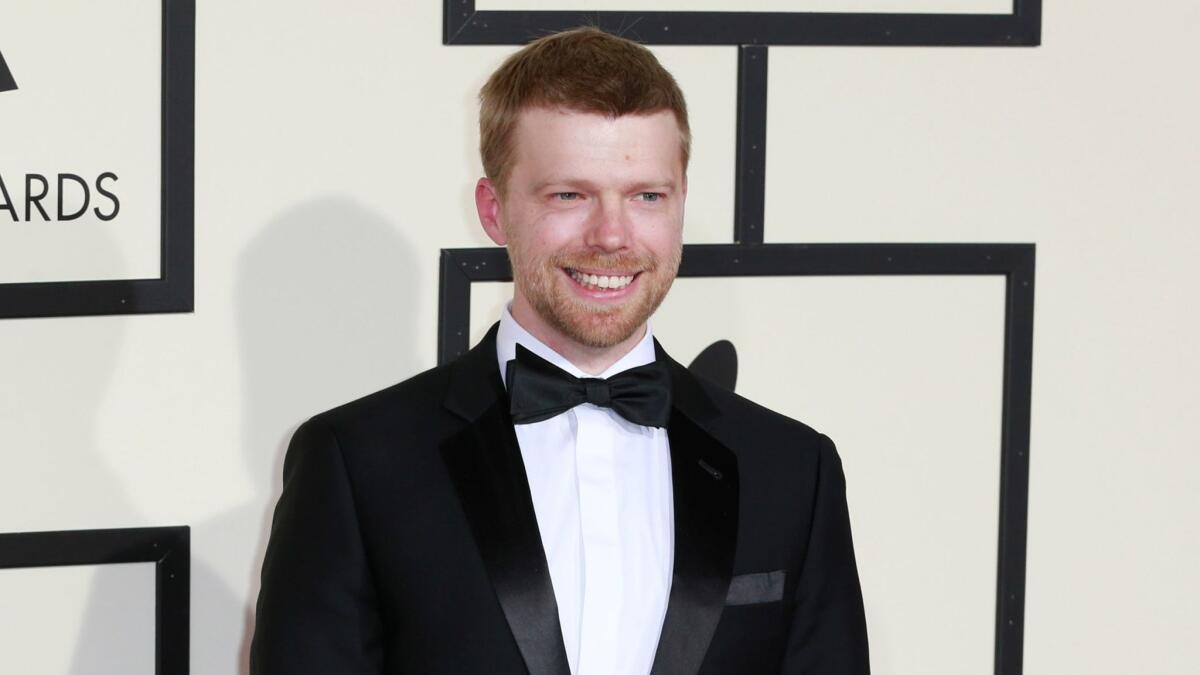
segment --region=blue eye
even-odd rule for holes
[[[559,201],[574,201],[578,199],[580,193],[572,192],[560,192],[555,194]]]
[[[639,196],[643,201],[652,203],[659,201],[662,197],[662,193],[650,192],[642,192]]]

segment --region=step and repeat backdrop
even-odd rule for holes
[[[726,227],[733,245],[689,245],[680,282],[653,324],[661,340],[687,362],[719,342],[719,373],[696,369],[749,397],[830,433],[840,443],[851,482],[850,498],[878,672],[1020,672],[1032,321],[1033,245],[802,247],[764,243],[770,45],[818,44],[905,45],[1037,45],[1040,26],[1036,5],[966,2],[763,3],[752,12],[717,1],[649,13],[618,3],[446,3],[442,31],[447,50],[475,44],[520,45],[534,36],[587,23],[654,45],[689,45],[736,53],[736,67],[713,90],[732,99],[733,159],[719,179],[735,193]],[[139,302],[130,283],[166,286],[169,247],[193,254],[188,200],[173,193],[193,169],[171,153],[190,147],[192,100],[172,100],[191,81],[171,82],[172,61],[189,66],[196,22],[189,2],[26,4],[7,14],[3,46],[12,83],[5,103],[2,209],[12,222],[3,224],[0,264],[8,317],[190,310],[193,298],[177,296],[172,307]],[[190,586],[187,565],[165,571],[168,561],[191,557],[186,526],[4,535],[5,658],[16,670],[185,673],[190,636],[205,626],[189,626],[189,594],[170,590]],[[512,286],[498,282],[475,294],[457,259],[483,256],[477,267],[506,270],[503,250],[443,249],[437,341],[442,361],[462,351],[494,321]],[[706,129],[705,92],[691,96],[700,132]],[[922,617],[954,617],[935,630]],[[105,293],[121,306],[85,301]]]
[[[625,0],[453,0],[330,2],[0,0],[0,673],[245,674],[259,573],[288,438],[307,417],[459,356],[489,329],[513,290],[506,256],[482,235],[470,200],[479,168],[476,95],[487,75],[521,43],[556,30],[591,24],[647,44],[677,77],[689,101],[694,139],[681,275],[650,325],[672,357],[741,394],[829,434],[843,459],[875,673],[885,674],[1192,672],[1172,645],[1200,626],[1185,601],[1198,591],[1185,570],[1200,560],[1195,539],[1176,536],[1180,514],[1198,516],[1174,414],[1194,398],[1195,359],[1137,326],[1178,337],[1200,332],[1180,306],[1188,251],[1200,243],[1185,224],[1196,208],[1183,201],[1200,136],[1186,125],[1200,105],[1169,82],[1186,76],[1174,42],[1141,35],[1133,56],[1109,48],[1130,15],[1061,2],[1042,46],[1042,4],[1035,0],[680,0],[653,8]],[[1135,432],[1102,427],[1152,391],[1174,404],[1140,411],[1158,459],[1120,464]],[[1120,633],[1142,655],[1100,654],[1082,644]],[[1105,580],[1136,570],[1157,577],[1144,592],[1104,586]],[[1139,557],[1103,555],[1115,526]],[[1104,106],[1124,86],[1142,103]],[[1130,512],[1109,505],[1117,489],[1130,491]],[[1182,17],[1197,14],[1186,2],[1165,2]],[[1155,620],[1103,619],[1109,609]],[[1145,354],[1141,367],[1122,365],[1128,353]],[[1036,266],[1038,370],[1034,376]],[[1109,395],[1120,378],[1139,384]]]

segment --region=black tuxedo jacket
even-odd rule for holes
[[[481,674],[569,675],[551,580],[496,358],[495,325],[479,345],[459,359],[367,397],[313,417],[296,431],[286,456],[283,485],[264,562],[250,668],[254,675]],[[674,571],[666,615],[653,666],[653,675],[692,673],[854,675],[869,673],[866,630],[847,512],[842,466],[831,440],[811,429],[701,380],[666,355],[656,341],[658,356],[669,364],[674,404],[668,428],[675,511]]]

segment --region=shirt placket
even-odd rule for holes
[[[616,672],[618,646],[617,641],[623,591],[621,578],[622,554],[618,523],[617,488],[611,429],[603,423],[605,412],[591,405],[584,405],[576,409],[579,423],[576,446],[581,532],[583,543],[583,602],[580,663],[583,667],[578,675],[610,674]]]

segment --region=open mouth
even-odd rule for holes
[[[563,268],[564,272],[574,280],[578,285],[587,290],[595,292],[614,292],[623,290],[632,284],[640,272],[617,274],[601,274],[584,272],[570,268]]]

